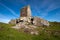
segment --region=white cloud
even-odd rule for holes
[[[4,14],[3,16],[1,12],[0,15],[0,22],[8,23],[9,21],[8,16],[7,18]]]
[[[46,10],[48,12],[55,9],[59,8],[56,4],[52,3],[53,4],[50,4]]]
[[[47,13],[58,8],[60,7],[52,0],[44,0],[39,8],[35,6],[36,12],[43,17],[47,16],[49,14]],[[38,9],[44,8],[47,7],[46,9],[40,10]]]
[[[34,13],[38,16],[41,16],[43,18],[47,16],[48,14],[48,12],[47,11],[43,11],[39,10],[39,8],[35,6],[35,12],[37,13]]]
[[[8,23],[10,20],[8,19],[0,18],[0,22]]]
[[[0,4],[1,5],[4,7],[14,15],[18,17],[18,15],[11,9],[5,5],[1,3]]]

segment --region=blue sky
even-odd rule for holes
[[[32,13],[31,11],[32,15],[33,16],[37,16],[46,20],[51,21],[55,21],[60,22],[60,0],[0,0],[0,22],[5,22],[6,23],[10,21],[12,19],[19,18],[20,14],[20,9],[25,6],[30,5],[31,9]]]

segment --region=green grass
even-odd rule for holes
[[[50,22],[51,26],[50,24],[50,27],[46,28],[45,29],[41,31],[41,28],[44,28],[42,27],[40,27],[36,30],[40,31],[39,34],[40,35],[33,35],[22,32],[20,32],[16,30],[11,28],[11,26],[14,26],[11,24],[0,23],[0,40],[60,40],[60,34],[58,35],[56,34],[55,36],[54,33],[50,34],[44,31],[47,30],[53,30],[51,31],[55,30],[59,30],[60,32],[60,23]]]

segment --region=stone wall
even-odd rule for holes
[[[44,25],[49,26],[49,22],[46,20],[42,19],[38,17],[31,17],[31,10],[29,5],[25,7],[24,7],[21,9],[20,18],[13,20],[12,20],[8,23],[13,24],[17,24],[21,22],[25,22],[23,23],[27,22],[34,25],[39,26],[43,26]]]
[[[12,20],[8,22],[10,23],[8,24],[16,24],[16,20]]]
[[[27,7],[25,7],[21,9],[20,12],[20,17],[27,17]]]
[[[42,19],[38,17],[34,17],[33,20],[33,24],[37,26],[41,26],[46,25],[44,26],[49,26],[49,22],[46,20]]]
[[[24,7],[20,10],[21,14],[20,12],[20,17],[31,17],[31,13],[30,6],[29,5]]]

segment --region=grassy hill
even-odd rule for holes
[[[48,27],[39,27],[36,29],[40,31],[39,34],[40,35],[33,35],[22,32],[16,30],[11,28],[11,26],[14,26],[11,24],[0,23],[0,40],[60,40],[60,23],[58,22],[50,22],[51,25]],[[44,30],[41,29],[44,28]]]

